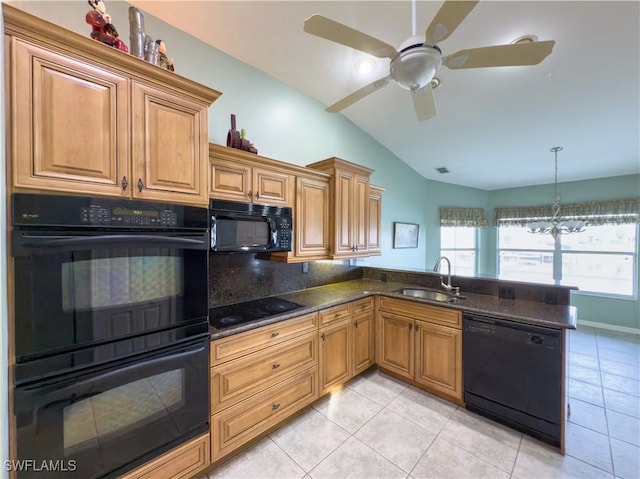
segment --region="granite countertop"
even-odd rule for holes
[[[309,313],[376,294],[430,304],[471,313],[476,313],[502,319],[558,329],[575,329],[577,313],[575,306],[552,305],[531,301],[505,299],[495,296],[461,292],[461,296],[467,298],[453,303],[445,303],[402,295],[397,290],[411,287],[424,288],[415,285],[366,279],[359,279],[302,290],[277,296],[277,297],[305,305],[305,307],[286,313],[253,322],[221,329],[210,327],[212,340],[228,336]]]

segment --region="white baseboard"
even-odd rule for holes
[[[611,330],[625,333],[632,334],[640,335],[640,329],[633,328],[614,325],[603,323],[581,320],[578,318],[577,322],[579,327],[581,325],[595,328]]]

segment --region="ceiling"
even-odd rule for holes
[[[640,173],[640,1],[481,1],[451,36],[439,44],[445,56],[461,49],[509,43],[522,35],[536,35],[539,40],[556,40],[553,53],[536,66],[452,70],[442,66],[436,74],[442,84],[434,91],[439,115],[425,122],[417,122],[409,92],[392,83],[340,112],[426,178],[488,190],[553,183],[554,170],[552,146],[561,145],[565,148],[558,156],[560,182]],[[364,76],[355,70],[355,62],[369,55],[303,32],[303,21],[316,12],[364,32],[396,47],[412,34],[412,1],[168,1],[130,0],[135,6],[305,93],[327,106],[378,78],[388,75],[389,59],[376,59],[376,71]],[[422,34],[443,2],[417,0],[416,30]],[[450,172],[443,175],[435,170],[444,165]]]

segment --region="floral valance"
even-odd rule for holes
[[[487,226],[484,209],[480,208],[447,207],[442,207],[440,210],[440,225],[446,227],[482,227]]]
[[[560,204],[560,211],[559,218],[564,221],[584,221],[588,225],[625,224],[640,223],[640,198],[596,202],[591,202],[568,204]],[[552,215],[552,205],[523,207],[506,207],[494,208],[494,226],[525,226],[531,222],[548,220]]]

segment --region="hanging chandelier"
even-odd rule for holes
[[[543,234],[550,234],[554,239],[558,236],[563,234],[578,233],[585,231],[585,222],[572,220],[568,221],[562,221],[559,216],[560,208],[560,198],[558,192],[558,162],[557,158],[558,154],[563,148],[562,146],[556,146],[549,149],[554,153],[555,165],[555,199],[552,208],[552,217],[548,220],[532,222],[527,224],[530,233]]]

